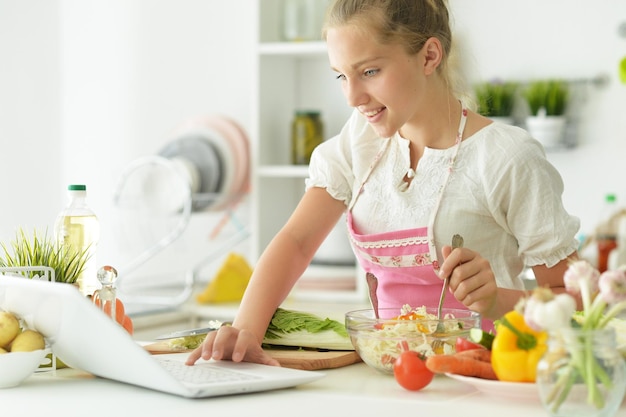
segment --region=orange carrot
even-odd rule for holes
[[[497,377],[490,362],[486,362],[466,355],[452,354],[444,355],[432,355],[426,359],[426,366],[431,372],[438,373],[451,373],[466,376],[476,377],[486,379],[497,380]]]
[[[455,353],[456,356],[460,357],[464,357],[471,358],[481,361],[486,362],[490,364],[491,362],[491,351],[486,349],[471,349]]]

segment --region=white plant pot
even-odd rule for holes
[[[542,143],[545,148],[555,148],[561,146],[564,142],[564,134],[566,126],[566,116],[530,116],[526,118],[526,127],[529,133],[536,139]]]

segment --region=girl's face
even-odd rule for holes
[[[326,32],[327,46],[331,68],[339,74],[337,78],[341,81],[342,89],[349,105],[359,110],[367,119],[381,137],[390,137],[398,131],[408,122],[415,118],[424,98],[426,88],[425,63],[424,49],[415,55],[408,55],[402,46],[396,44],[390,45],[381,45],[365,31],[350,25],[330,29]]]

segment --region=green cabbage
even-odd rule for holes
[[[271,345],[277,345],[324,349],[333,350],[353,350],[353,347],[344,324],[329,318],[322,318],[316,315],[309,313],[278,308],[274,314],[270,322],[264,338],[263,343]]]
[[[354,350],[344,324],[329,318],[322,318],[313,314],[309,313],[278,308],[275,312],[266,331],[263,343],[265,345],[297,347],[330,350]],[[171,348],[177,350],[194,349],[201,345],[206,336],[202,334],[171,339],[167,342]]]
[[[176,338],[170,339],[168,341],[169,347],[175,350],[179,350],[194,349],[200,346],[206,337],[206,334],[198,334],[200,335],[195,335]]]

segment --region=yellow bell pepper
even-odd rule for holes
[[[520,312],[513,310],[504,315],[502,319],[497,323],[496,332],[493,343],[491,361],[494,370],[499,380],[517,382],[535,382],[537,364],[546,350],[547,333],[543,331],[536,331],[528,326]]]

